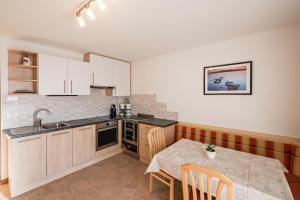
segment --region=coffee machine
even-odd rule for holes
[[[130,117],[131,115],[131,105],[128,98],[125,98],[124,103],[122,103],[119,105],[120,109],[120,113],[119,113],[121,117]]]
[[[111,119],[116,118],[116,108],[115,104],[112,104],[110,110],[110,117]]]

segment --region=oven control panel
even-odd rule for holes
[[[113,120],[109,121],[96,124],[96,129],[102,129],[112,127],[114,127],[118,125],[118,121],[116,120]]]

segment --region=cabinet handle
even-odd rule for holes
[[[62,132],[53,134],[51,135],[54,136],[70,133],[68,132]]]
[[[39,139],[42,137],[40,136],[38,137],[32,138],[24,140],[18,141],[20,143],[29,141]]]
[[[77,129],[80,131],[91,129],[91,127],[88,127],[86,128]]]
[[[64,95],[66,92],[66,80],[64,80]]]
[[[93,72],[92,77],[92,82],[94,86],[94,81],[95,79],[94,76],[95,78],[94,74]]]
[[[72,88],[72,79],[71,81],[71,95],[73,91]]]

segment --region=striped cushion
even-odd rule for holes
[[[227,128],[225,133],[221,128],[212,129],[214,128],[207,128],[207,126],[201,126],[187,125],[177,124],[175,131],[175,142],[183,138],[189,139],[197,141],[204,143],[209,143],[228,148],[250,153],[277,159],[284,164],[285,167],[292,173],[300,177],[300,147],[292,143],[285,143],[269,139],[265,139],[257,134],[249,135],[245,135],[236,133],[236,131],[229,131]]]

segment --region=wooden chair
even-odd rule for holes
[[[233,182],[225,176],[219,172],[205,168],[195,164],[186,164],[181,166],[182,184],[183,192],[183,196],[184,200],[189,200],[189,193],[188,189],[190,184],[192,192],[191,193],[193,198],[191,199],[195,200],[199,199],[199,195],[197,195],[197,190],[201,191],[200,192],[200,200],[204,200],[207,198],[208,200],[212,200],[212,193],[211,189],[212,185],[212,178],[214,177],[219,179],[219,182],[217,187],[216,196],[215,200],[220,200],[221,198],[221,193],[224,186],[227,185],[227,200],[233,200],[233,188],[234,182]],[[205,194],[204,192],[203,175],[207,175],[207,193]]]
[[[159,128],[153,128],[149,130],[148,135],[148,140],[149,144],[150,154],[151,160],[154,156],[154,155],[166,148],[166,144],[164,134],[164,130],[165,129],[157,127]],[[150,180],[149,189],[151,193],[153,189],[153,178],[155,178],[165,184],[170,187],[170,200],[173,200],[174,198],[174,178],[169,175],[163,171],[161,169],[159,172],[155,173],[151,172],[150,175]]]

